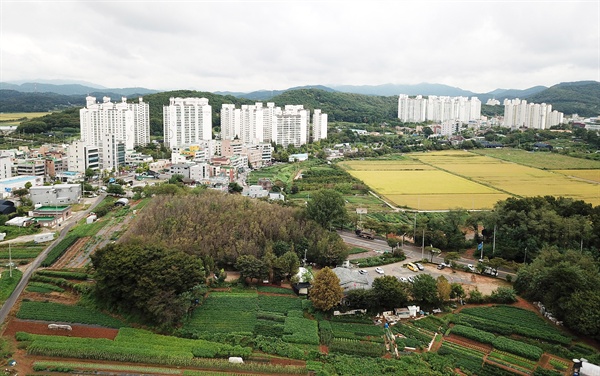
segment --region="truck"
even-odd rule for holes
[[[367,230],[356,229],[355,231],[356,235],[362,238],[373,240],[375,238],[375,234],[373,231]]]

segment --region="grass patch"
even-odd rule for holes
[[[11,278],[9,270],[5,270],[1,273],[0,284],[0,302],[4,303],[12,293],[20,280],[22,276],[22,272],[17,269],[13,269]]]

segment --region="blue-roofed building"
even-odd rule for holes
[[[42,186],[44,178],[43,176],[21,176],[13,177],[5,179],[0,179],[0,189],[1,197],[4,198],[10,197],[12,195],[12,191],[19,189],[25,188],[25,184],[29,182],[34,186]]]

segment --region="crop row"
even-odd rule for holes
[[[281,338],[284,333],[284,325],[280,323],[274,321],[264,320],[257,320],[253,332],[256,335],[262,335],[268,337],[276,337]]]
[[[494,334],[481,330],[466,326],[456,324],[451,330],[452,333],[467,338],[475,340],[482,343],[488,344],[492,344],[496,337]]]
[[[251,348],[247,347],[235,346],[202,340],[185,339],[171,336],[158,335],[148,331],[138,329],[126,328],[121,328],[114,341],[116,345],[129,344],[135,345],[141,343],[145,346],[153,348],[158,347],[180,349],[186,349],[192,352],[195,357],[220,357],[239,356],[246,357],[251,354]]]
[[[418,328],[408,324],[399,323],[395,326],[391,328],[394,333],[399,333],[410,339],[414,339],[414,340],[418,341],[418,346],[422,347],[427,345],[433,337],[421,332]]]
[[[474,316],[487,321],[491,332],[495,326],[506,335],[513,333],[532,338],[541,339],[563,344],[568,344],[572,341],[569,337],[562,335],[558,329],[548,324],[534,312],[510,306],[494,306],[492,307],[475,307],[462,310],[460,315]],[[512,333],[504,333],[509,330]]]
[[[455,345],[445,341],[437,352],[441,355],[450,355],[454,357],[455,361],[455,365],[464,371],[479,374],[483,363],[483,354],[470,349]]]
[[[65,238],[60,241],[57,245],[53,247],[41,264],[42,267],[48,267],[50,266],[65,253],[66,250],[77,241],[81,237],[78,235],[73,233],[69,233]]]
[[[438,317],[430,315],[421,319],[413,321],[412,324],[417,327],[427,330],[433,333],[439,332],[444,333],[447,328],[447,323],[443,320]]]
[[[258,285],[257,290],[262,293],[269,293],[284,294],[296,296],[293,290],[288,288],[277,287],[273,286],[259,286]]]
[[[318,323],[320,342],[322,344],[326,345],[330,345],[333,339],[333,332],[331,322],[324,320],[322,320],[318,322]]]
[[[53,284],[41,282],[30,282],[28,285],[27,289],[28,291],[47,292],[52,292],[50,291],[58,292],[62,292],[66,291],[62,288]]]
[[[536,368],[537,362],[514,355],[510,353],[505,352],[496,350],[494,350],[488,355],[488,359],[492,359],[495,361],[499,360],[505,362],[507,362],[511,364],[527,370],[532,370]]]
[[[169,375],[167,374],[178,375],[182,373],[179,369],[152,367],[138,366],[112,364],[99,363],[75,362],[47,361],[35,361],[33,366],[35,371],[41,372],[46,371],[51,371],[55,369],[86,370],[93,370],[128,371],[128,373],[160,374]]]
[[[381,343],[363,342],[349,339],[335,338],[332,342],[329,347],[329,351],[335,353],[341,353],[351,355],[363,356],[372,357],[382,357],[385,353],[385,348]]]
[[[22,276],[22,271],[15,269],[12,272],[12,277],[10,276],[10,272],[2,272],[0,280],[0,302],[3,303],[12,293],[20,280]]]
[[[78,272],[63,270],[56,270],[45,269],[36,271],[36,275],[39,275],[51,277],[55,277],[67,279],[84,280],[84,281],[88,279],[88,274],[83,272]]]
[[[292,343],[319,345],[318,323],[316,321],[308,319],[295,317],[287,317],[284,326],[284,333],[283,340]]]
[[[358,314],[360,315],[342,315],[332,316],[330,320],[332,322],[339,322],[352,323],[365,324],[369,325],[373,324],[373,320],[370,316],[366,315]]]
[[[340,333],[351,333],[359,337],[363,337],[372,336],[379,337],[383,335],[383,331],[380,326],[376,326],[371,323],[371,325],[367,325],[354,323],[349,323],[331,322],[331,327],[335,337],[341,337]]]
[[[38,320],[49,321],[98,325],[113,328],[118,328],[126,326],[123,322],[103,313],[81,306],[66,305],[57,303],[47,302],[23,301],[17,314],[17,318],[22,319]]]
[[[294,297],[279,296],[259,295],[258,298],[258,309],[265,311],[282,313],[286,313],[290,310],[302,310],[301,299]]]
[[[527,358],[527,359],[536,360],[536,361],[540,359],[543,353],[542,349],[536,346],[531,345],[504,337],[501,336],[496,338],[492,344],[494,348]]]

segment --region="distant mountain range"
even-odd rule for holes
[[[513,89],[497,89],[488,93],[476,93],[447,85],[424,83],[413,85],[400,85],[394,84],[353,86],[349,85],[333,86],[311,85],[280,90],[261,90],[247,93],[237,92],[214,92],[213,95],[228,96],[250,101],[270,101],[288,92],[308,90],[316,90],[328,93],[340,93],[370,96],[393,97],[399,94],[415,95],[462,96],[476,96],[485,104],[488,99],[495,98],[501,102],[505,99],[521,98],[536,103],[551,103],[553,108],[566,114],[578,113],[583,116],[595,116],[599,114],[600,83],[596,81],[581,81],[577,82],[561,83],[548,88],[544,86],[537,86],[523,90]],[[85,82],[61,82],[51,83],[47,81],[34,83],[22,82],[0,82],[0,112],[19,112],[48,111],[73,106],[84,106],[85,96],[89,94],[98,98],[106,96],[116,99],[122,96],[131,97],[150,95],[161,91],[138,87],[132,88],[108,88]]]

